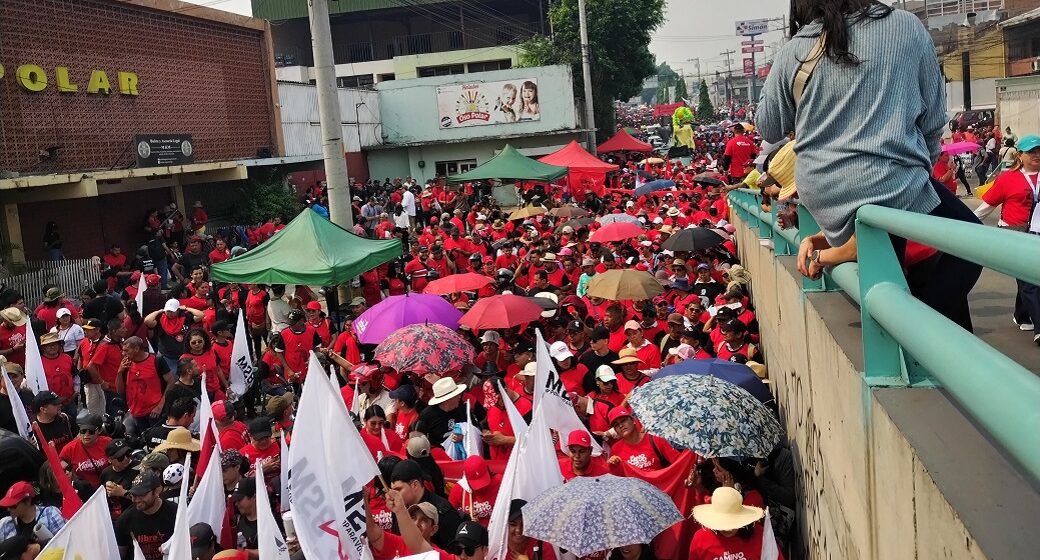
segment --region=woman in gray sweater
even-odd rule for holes
[[[856,260],[855,215],[860,206],[871,204],[977,223],[973,213],[944,187],[931,178],[932,167],[939,154],[941,133],[946,123],[944,84],[930,37],[917,17],[871,0],[791,0],[791,39],[779,53],[764,87],[756,123],[765,141],[776,142],[795,130],[797,159],[796,178],[799,200],[821,225],[821,233],[804,239],[799,252],[799,268],[806,276],[819,277],[824,267]],[[918,264],[904,261],[906,240],[892,237],[896,253],[907,269],[908,281],[915,296],[970,331],[972,326],[966,298],[982,271],[978,265],[937,252]],[[822,33],[826,33],[823,57],[814,70],[797,107],[792,96],[793,77]]]

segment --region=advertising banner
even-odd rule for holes
[[[437,87],[437,102],[441,129],[541,120],[537,78],[501,81],[452,84]]]
[[[743,61],[743,70],[745,75],[749,76],[753,74],[755,70],[755,66],[753,60],[749,58],[745,58]]]
[[[142,168],[189,164],[194,162],[192,136],[187,134],[137,134],[135,138],[137,157],[137,167]]]
[[[757,19],[755,20],[745,20],[735,22],[737,35],[748,36],[763,34],[769,31],[768,27],[769,19]]]

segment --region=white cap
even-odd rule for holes
[[[574,356],[565,342],[561,341],[557,341],[552,344],[549,349],[549,353],[552,358],[558,361],[561,361],[569,358],[573,358]]]
[[[493,330],[489,330],[484,333],[481,338],[481,344],[492,343],[496,344],[500,344],[501,337],[499,333]]]
[[[596,380],[604,382],[615,381],[617,378],[615,373],[612,368],[608,365],[605,364],[598,367],[595,372],[595,376]]]
[[[71,311],[65,307],[61,307],[56,313],[56,317],[59,318],[65,316],[71,316]]]
[[[176,299],[168,299],[164,306],[164,311],[175,312],[180,309],[180,302]]]
[[[536,376],[537,366],[536,361],[532,361],[527,363],[523,369],[515,374],[518,376],[532,377]]]

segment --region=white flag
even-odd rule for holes
[[[284,536],[275,519],[269,499],[263,473],[262,464],[259,459],[255,466],[256,488],[257,528],[259,542],[258,547],[260,560],[289,560],[289,555]]]
[[[68,522],[53,537],[42,550],[38,558],[120,560],[120,555],[109,510],[105,488],[103,487],[97,490]]]
[[[465,428],[463,442],[467,458],[471,456],[482,456],[483,446],[482,432],[477,428],[472,419],[471,408],[470,402],[466,401],[467,426]]]
[[[35,334],[32,329],[31,323],[26,323],[25,328],[26,332],[25,337],[25,365],[24,369],[27,382],[26,385],[32,391],[34,395],[42,391],[49,390],[45,372],[43,366],[42,359]]]
[[[173,534],[166,544],[167,548],[166,560],[193,560],[191,549],[190,524],[188,513],[188,490],[190,482],[191,453],[187,453],[184,464],[184,473],[181,483]],[[214,528],[214,532],[219,531]]]
[[[228,399],[233,402],[243,395],[252,385],[256,370],[249,354],[249,343],[244,316],[244,311],[239,311],[234,341],[232,349],[228,380],[230,393]]]
[[[145,275],[141,274],[139,278],[135,300],[137,307],[139,313],[143,316],[147,315],[143,306],[143,295],[147,288],[147,285],[145,279]]]
[[[189,527],[200,522],[207,523],[215,533],[219,534],[223,521],[227,504],[227,500],[224,491],[219,445],[217,443],[210,455],[202,477],[197,486],[191,500],[187,506]],[[205,428],[203,428],[203,439],[205,439]],[[214,438],[217,432],[213,427]],[[179,507],[184,507],[183,501]]]
[[[206,387],[207,379],[207,372],[202,372],[200,381],[202,389],[194,425],[189,428],[198,435],[200,440],[204,439],[206,428],[213,419],[212,412],[212,404]]]
[[[762,546],[760,560],[778,560],[780,557],[780,552],[773,531],[769,509],[770,508],[766,508],[765,513]]]
[[[290,499],[289,470],[289,445],[286,440],[285,434],[279,438],[280,444],[280,490],[281,494],[280,499],[280,514],[289,510]]]
[[[588,433],[587,429],[578,417],[548,351],[540,330],[536,330],[536,371],[533,410],[544,409],[547,428],[557,431],[559,435],[560,448],[564,453],[568,452],[566,443],[571,432],[580,430]],[[592,455],[597,456],[602,455],[602,448],[589,432],[589,438],[592,442]]]
[[[293,442],[289,450],[290,509],[294,512],[294,525],[305,557],[317,559],[341,559],[360,560],[368,550],[362,537],[366,527],[366,515],[363,498],[364,486],[379,473],[377,466],[348,414],[340,394],[323,372],[316,355],[312,353],[295,424]]]
[[[526,433],[528,426],[522,415],[519,412],[503,385],[501,379],[497,380],[498,388],[500,394],[515,438],[518,440]]]
[[[6,368],[0,367],[0,371],[3,375],[6,390],[14,419],[18,426],[18,431],[20,436],[31,441],[35,441],[35,435],[25,407],[21,400],[17,390],[7,373]]]
[[[493,507],[488,527],[489,543],[487,558],[493,560],[504,560],[508,558],[507,546],[508,520],[509,508],[512,501],[517,469],[519,465],[522,447],[526,434],[517,434],[515,441],[502,476],[502,480]]]
[[[132,540],[133,552],[133,560],[147,560],[142,549],[141,549],[140,545],[136,540]]]

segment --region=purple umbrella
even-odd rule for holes
[[[439,324],[453,330],[458,328],[462,313],[451,304],[438,295],[422,294],[406,294],[387,298],[361,314],[352,324],[361,344],[380,344],[392,333],[406,326],[417,324]]]
[[[975,142],[967,141],[963,141],[942,145],[942,152],[953,155],[957,155],[963,153],[978,151],[982,146],[981,146]]]

